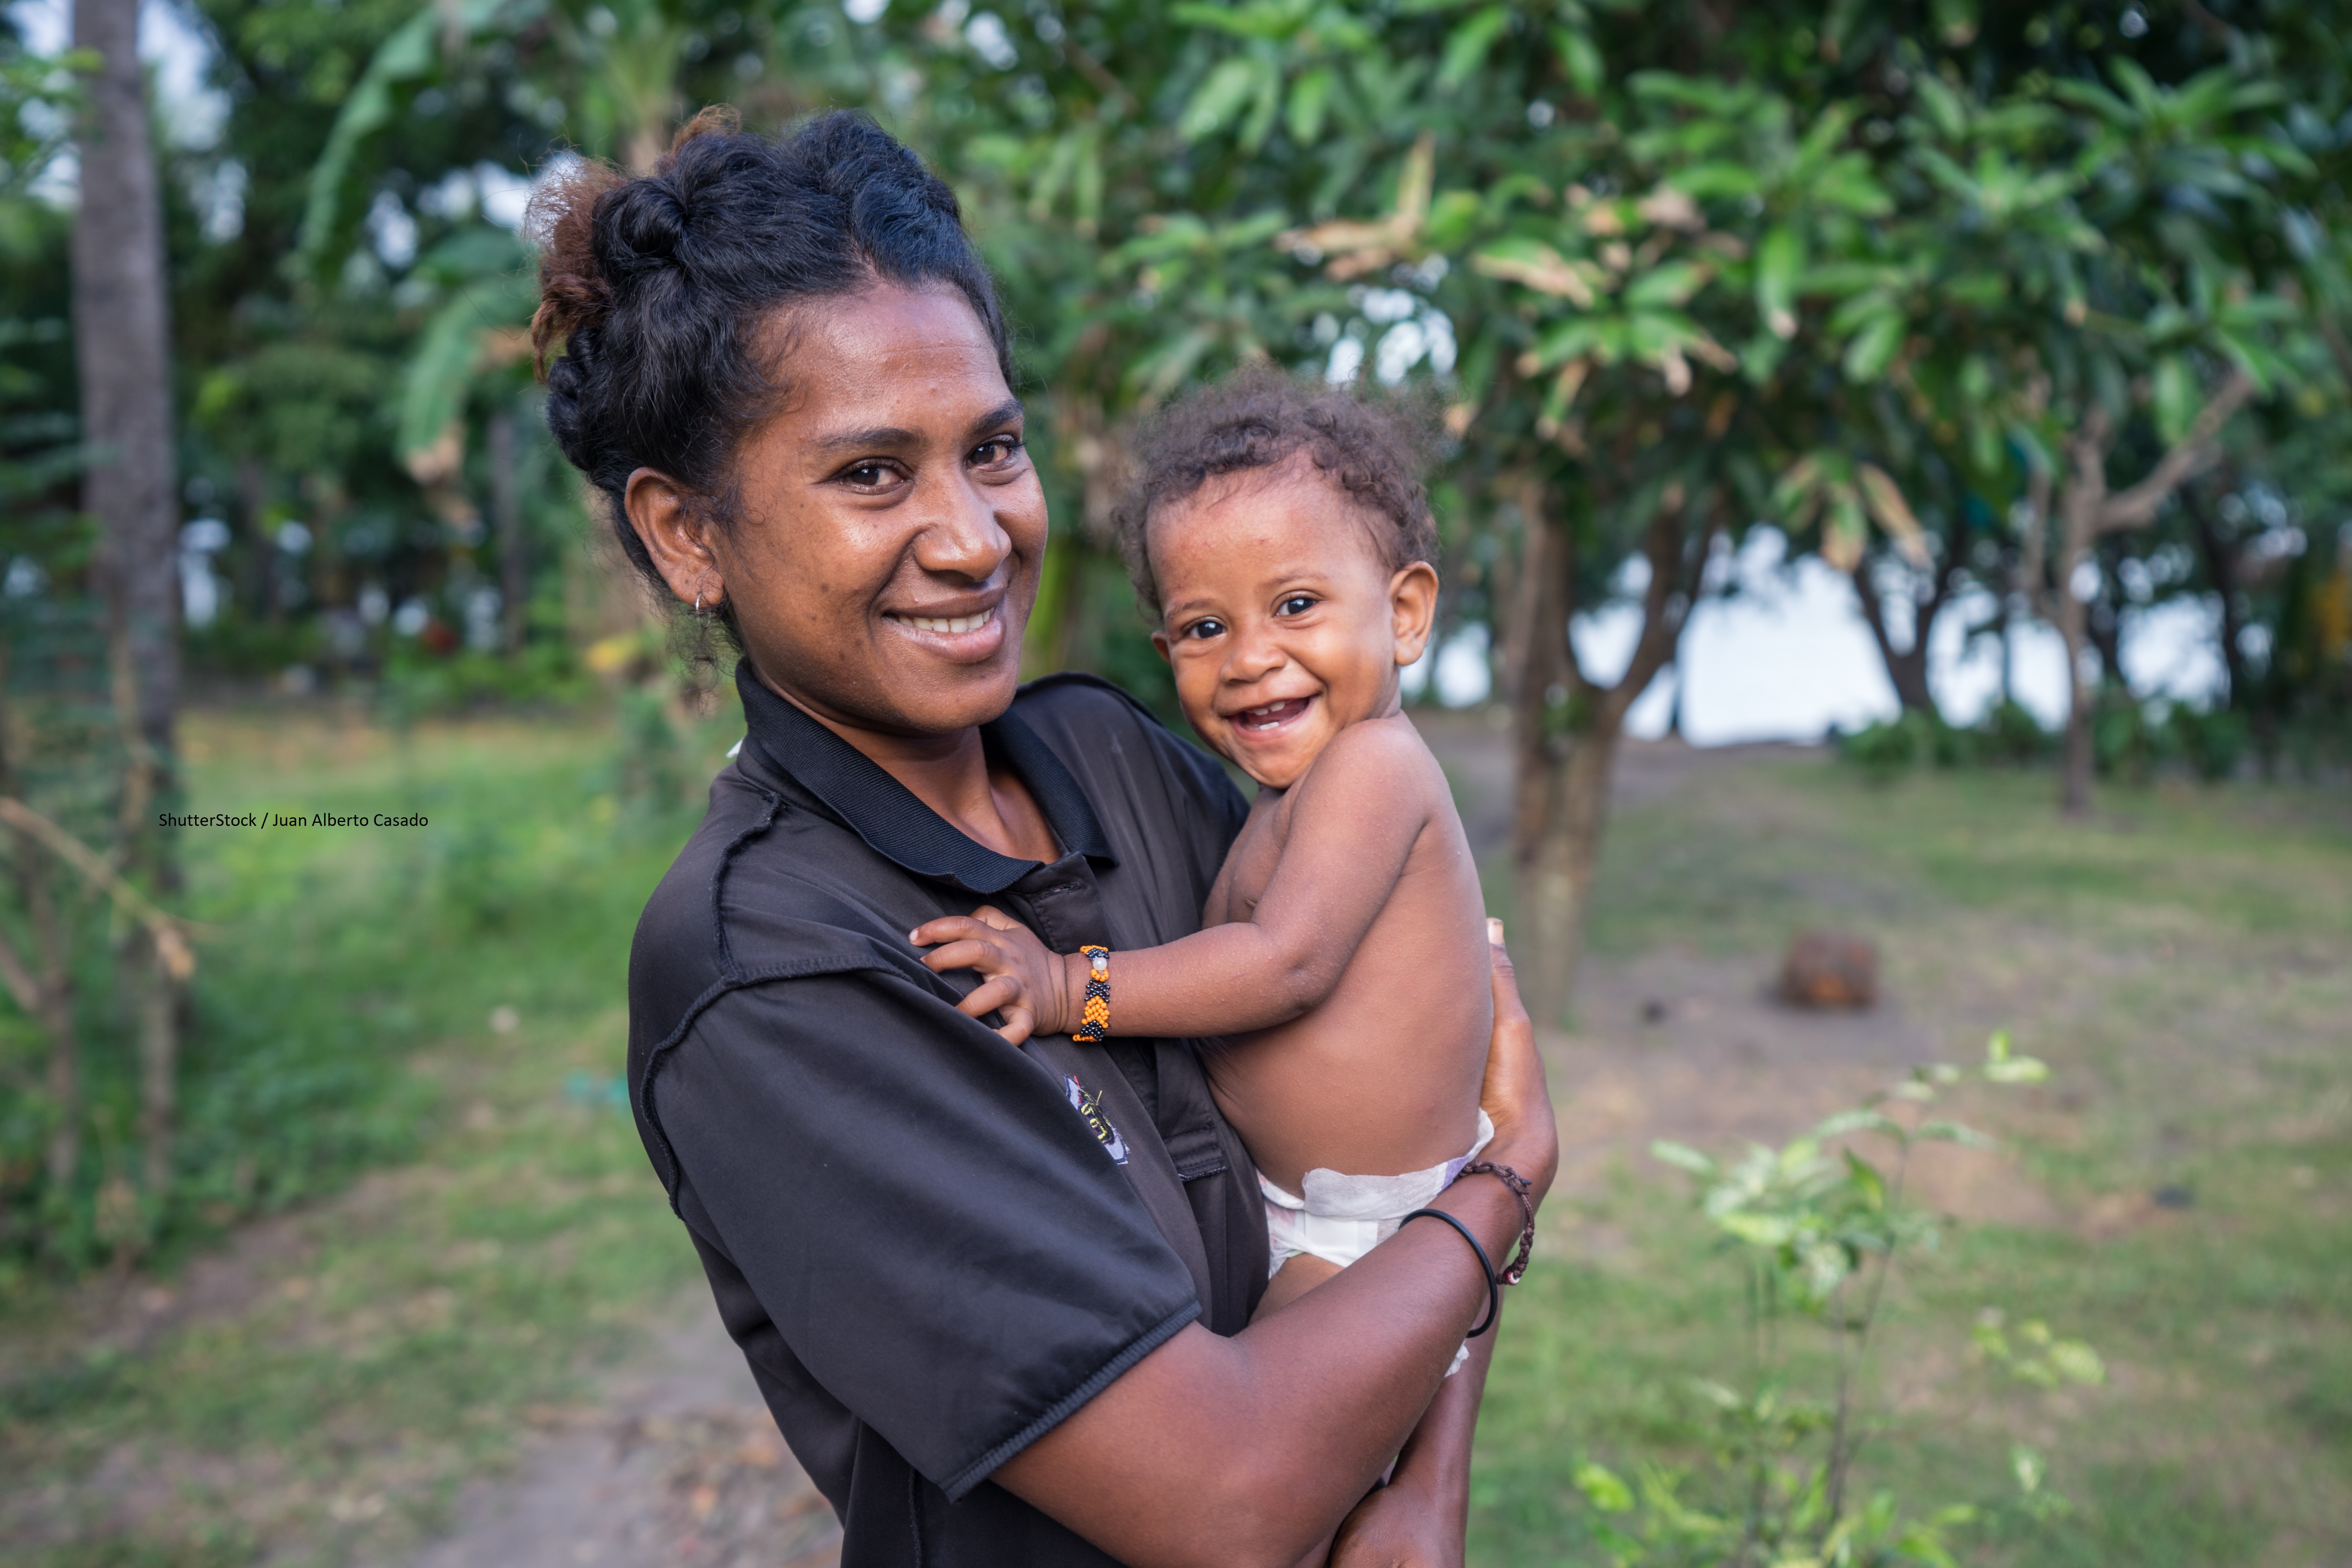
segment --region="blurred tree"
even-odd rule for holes
[[[174,720],[180,688],[176,498],[163,213],[143,70],[137,53],[138,0],[74,0],[74,45],[94,56],[76,136],[79,186],[73,238],[74,331],[86,461],[81,502],[99,528],[98,575],[108,608],[113,700],[129,758],[120,799],[116,858],[156,887],[175,890],[178,879],[169,836],[150,816],[154,806],[175,799]],[[140,1134],[147,1208],[159,1214],[170,1187],[178,1054],[178,964],[141,929],[126,956],[139,1001]]]
[[[0,586],[0,631],[5,634],[5,664],[0,664],[0,796],[49,803],[32,750],[57,727],[28,725],[24,698],[55,690],[44,667],[59,639],[25,603],[35,582],[77,579],[87,539],[71,503],[81,466],[73,406],[68,277],[70,216],[27,193],[65,148],[79,92],[58,63],[25,53],[11,18],[0,14],[0,547],[8,578]],[[52,858],[21,831],[7,834],[7,897],[0,902],[0,980],[31,1029],[39,1100],[36,1115],[9,1118],[18,1124],[0,1161],[12,1173],[0,1179],[0,1236],[16,1230],[28,1181],[16,1172],[34,1164],[53,1205],[61,1209],[82,1168],[84,1078],[74,964],[81,938]]]

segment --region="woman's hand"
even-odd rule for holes
[[[1489,918],[1490,972],[1495,1019],[1480,1102],[1496,1126],[1496,1136],[1483,1158],[1512,1167],[1530,1184],[1532,1200],[1539,1205],[1557,1173],[1559,1152],[1558,1131],[1542,1059],[1536,1044],[1532,1023],[1517,992],[1514,967],[1504,944],[1503,921]]]
[[[958,1010],[976,1018],[1000,1009],[1005,1021],[997,1032],[1016,1046],[1033,1035],[1067,1033],[1082,1005],[1073,1001],[1074,963],[1076,995],[1084,996],[1083,957],[1051,953],[1028,928],[991,906],[982,906],[970,917],[948,917],[929,921],[909,934],[915,946],[937,948],[924,956],[924,964],[938,973],[968,968],[982,973],[984,982],[961,1002]]]

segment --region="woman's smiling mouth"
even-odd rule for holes
[[[951,617],[924,616],[891,612],[888,617],[917,630],[945,635],[960,635],[980,630],[994,621],[998,614],[998,606],[992,607],[975,614]]]

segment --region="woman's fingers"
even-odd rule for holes
[[[1515,971],[1502,942],[1502,922],[1489,920],[1490,973],[1495,1022],[1480,1101],[1497,1129],[1492,1158],[1504,1159],[1528,1180],[1538,1201],[1549,1188],[1558,1165],[1558,1135],[1544,1068],[1530,1019],[1517,988]]]
[[[1519,1022],[1528,1022],[1529,1018],[1517,985],[1515,966],[1505,944],[1504,921],[1490,917],[1486,923],[1490,950],[1490,980],[1496,1016],[1498,1021],[1507,1017]]]
[[[1004,975],[991,979],[968,994],[958,1005],[958,1011],[976,1018],[1023,1001],[1024,997],[1024,988],[1014,977]]]

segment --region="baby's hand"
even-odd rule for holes
[[[960,1004],[959,1011],[977,1018],[992,1010],[1002,1010],[1005,1023],[997,1032],[1017,1046],[1034,1033],[1066,1033],[1078,1014],[1070,1002],[1072,956],[1052,953],[1029,929],[992,907],[982,906],[970,917],[948,917],[930,921],[910,932],[910,941],[919,947],[936,947],[922,961],[936,973],[968,968],[982,973],[984,981]],[[1077,994],[1083,996],[1084,978],[1076,981]]]

